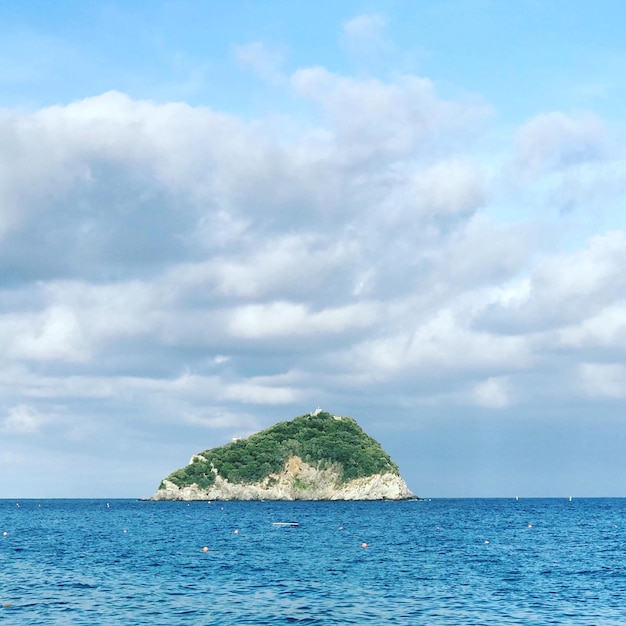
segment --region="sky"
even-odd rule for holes
[[[93,497],[149,497],[163,478],[199,452],[317,409],[352,417],[392,455],[412,491],[422,497],[545,497],[626,496],[626,44],[623,37],[626,7],[621,0],[440,0],[336,1],[240,0],[0,1],[0,498]]]

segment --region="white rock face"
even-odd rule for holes
[[[157,491],[151,499],[155,500],[244,500],[399,500],[415,498],[414,494],[409,490],[404,480],[397,474],[388,473],[359,478],[342,485],[338,471],[334,469],[318,469],[304,462],[298,456],[292,456],[287,462],[282,472],[270,475],[259,483],[241,484],[231,483],[216,474],[215,484],[204,490],[195,484],[180,488],[169,480],[164,480],[164,488]]]

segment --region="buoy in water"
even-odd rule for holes
[[[488,545],[490,542],[487,540],[485,540],[484,543],[486,545]]]
[[[369,545],[365,542],[364,541],[361,545],[361,548],[367,548],[368,546]]]
[[[7,537],[8,536],[8,532],[6,531],[4,531],[3,534],[4,537]]]
[[[203,552],[208,552],[209,550],[210,549],[206,546],[205,545],[202,549]]]
[[[237,530],[236,528],[234,531],[234,534],[238,534],[239,532],[238,528]]]

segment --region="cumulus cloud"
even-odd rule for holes
[[[485,158],[474,143],[489,122],[490,108],[479,102],[447,99],[424,77],[403,74],[387,80],[344,76],[321,66],[298,68],[281,87],[310,105],[311,117],[291,116],[288,134],[267,119],[248,120],[206,107],[141,100],[115,91],[29,113],[2,112],[0,120],[0,238],[0,335],[3,432],[27,436],[44,427],[59,449],[80,443],[95,451],[99,442],[140,441],[149,448],[159,432],[194,449],[201,435],[203,448],[319,405],[380,405],[417,419],[406,407],[442,405],[507,410],[526,401],[526,374],[537,367],[553,383],[562,358],[589,395],[621,399],[618,352],[626,347],[624,324],[626,237],[619,226],[587,238],[564,250],[536,224],[502,218],[491,172],[507,165],[508,153]],[[602,156],[607,131],[598,118],[553,113],[530,120],[511,141],[516,166],[534,190],[541,177]],[[239,60],[277,82],[281,59],[259,43],[236,49]],[[374,41],[385,25],[381,17],[365,16],[344,25],[351,43]],[[579,394],[563,383],[561,393]]]
[[[613,231],[591,237],[584,248],[568,254],[557,254],[542,257],[535,266],[531,275],[514,297],[505,290],[482,314],[481,324],[507,332],[523,332],[571,325],[593,317],[622,298],[626,287],[626,278],[622,269],[626,260],[626,236],[623,231]]]
[[[342,161],[360,162],[370,160],[375,162],[392,157],[414,157],[418,154],[428,153],[473,134],[490,113],[489,108],[476,102],[460,103],[439,98],[431,81],[420,77],[407,75],[396,78],[393,82],[385,83],[376,79],[360,80],[334,74],[322,67],[300,69],[292,75],[291,82],[297,94],[320,105],[330,120],[334,134],[332,138],[341,149]]]
[[[42,312],[29,315],[5,315],[0,327],[4,339],[6,354],[14,358],[32,360],[84,361],[88,359],[90,351],[82,332],[79,319],[72,309],[62,306],[54,306]]]
[[[274,136],[272,124],[247,123],[231,115],[182,103],[156,103],[113,92],[27,114],[5,114],[0,121],[6,141],[0,148],[3,166],[2,207],[20,207],[7,213],[0,257],[4,269],[4,298],[0,307],[0,346],[10,362],[6,374],[14,407],[27,400],[38,410],[52,400],[63,401],[72,415],[77,403],[98,400],[101,405],[65,433],[96,433],[105,415],[116,424],[120,403],[163,423],[201,413],[198,406],[211,400],[216,414],[239,415],[236,405],[275,406],[298,405],[322,391],[316,376],[345,364],[358,346],[373,342],[373,354],[386,350],[376,337],[381,324],[404,324],[409,314],[404,301],[421,280],[403,269],[405,264],[423,263],[432,274],[447,261],[432,254],[486,198],[480,167],[456,155],[448,143],[466,119],[482,119],[484,110],[476,105],[441,100],[429,80],[405,76],[391,82],[351,79],[316,67],[295,72],[291,86],[324,112],[321,128],[302,123],[289,141]],[[382,219],[396,188],[404,190],[393,221]],[[434,215],[440,228],[450,219],[450,232],[427,232]],[[358,376],[363,364],[351,363],[341,374]],[[412,261],[403,256],[406,250],[419,252]],[[188,368],[195,373],[180,377],[179,372]],[[394,233],[397,224],[412,225]],[[285,380],[286,372],[303,372]]]
[[[440,214],[447,215],[474,210],[481,206],[486,200],[486,192],[483,177],[477,167],[472,163],[455,159],[441,161],[429,168],[416,174],[411,182],[411,192],[420,211],[427,214],[436,215]]]
[[[515,162],[522,173],[533,175],[598,159],[603,155],[606,145],[606,133],[604,125],[600,119],[592,113],[566,114],[562,112],[552,112],[537,115],[522,127],[517,132]]]
[[[336,309],[327,308],[319,312],[309,311],[302,305],[286,302],[275,302],[268,305],[252,305],[235,309],[232,314],[229,329],[233,335],[253,339],[267,337],[313,335],[318,337],[328,334],[337,334],[349,332],[360,327],[372,326],[378,319],[376,306],[366,303],[361,303]]]
[[[544,216],[553,213],[563,215],[575,212],[600,218],[612,215],[616,208],[623,200],[626,189],[624,182],[624,162],[622,152],[618,145],[621,141],[615,128],[610,128],[597,114],[590,112],[568,113],[558,111],[538,114],[517,130],[512,157],[502,168],[500,174],[504,180],[502,188],[511,195],[509,202],[526,206],[526,212]]]
[[[440,309],[431,316],[417,317],[412,326],[404,327],[399,323],[392,324],[394,329],[403,328],[391,336],[363,342],[356,346],[349,361],[356,364],[359,370],[376,374],[383,379],[411,376],[437,378],[450,376],[452,372],[472,372],[507,371],[528,367],[532,354],[525,339],[516,337],[503,337],[487,333],[476,332],[468,327],[468,320],[463,320],[461,310]],[[407,325],[411,322],[404,320]]]
[[[621,301],[600,310],[597,314],[587,317],[578,323],[565,326],[558,332],[558,344],[566,348],[575,349],[595,349],[610,348],[614,349],[626,348],[626,301]]]

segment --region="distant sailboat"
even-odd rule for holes
[[[569,497],[569,502],[572,502],[572,496]]]

